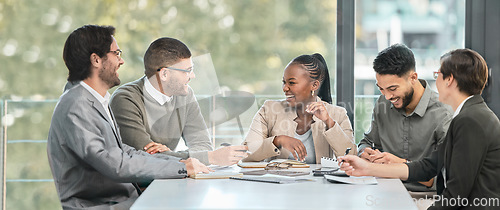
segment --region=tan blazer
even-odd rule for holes
[[[295,109],[288,106],[286,101],[267,100],[254,117],[248,133],[244,142],[252,153],[243,161],[261,161],[265,159],[288,158],[291,152],[283,148],[279,148],[274,145],[273,141],[276,136],[283,135],[294,137],[297,124],[294,120],[297,116]],[[325,123],[313,115],[313,122],[311,126],[314,145],[316,156],[316,162],[320,163],[321,157],[343,156],[347,148],[351,147],[350,154],[357,154],[357,149],[354,140],[352,127],[346,112],[344,108],[323,102],[329,114],[336,123],[332,128],[328,129]]]

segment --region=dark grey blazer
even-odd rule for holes
[[[184,164],[179,162],[177,158],[164,155],[152,156],[145,152],[136,150],[122,142],[117,126],[112,124],[101,103],[87,90],[81,84],[75,83],[73,87],[63,93],[55,107],[49,132],[47,149],[48,157],[58,194],[64,209],[108,209],[120,206],[130,206],[139,195],[133,182],[139,182],[161,178],[180,178],[185,177],[187,173]]]
[[[420,161],[408,163],[410,181],[420,181],[427,180],[437,174],[437,192],[449,200],[452,198],[467,198],[469,204],[473,204],[475,198],[481,199],[482,198],[500,198],[500,122],[496,115],[489,109],[480,95],[476,95],[465,102],[460,112],[451,122],[444,142],[429,156]],[[434,207],[429,208],[458,208],[458,206],[442,206],[443,202],[436,202]],[[445,189],[442,171],[443,166],[446,171],[446,187]],[[481,206],[481,209],[498,209],[500,206]],[[471,205],[464,208],[474,208]]]

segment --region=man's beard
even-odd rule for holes
[[[100,70],[99,74],[99,78],[105,82],[109,87],[110,88],[111,88],[120,84],[121,82],[119,78],[117,77],[115,72],[114,71],[110,71],[105,68],[104,68]]]
[[[173,94],[171,95],[180,96],[184,96],[188,95],[188,93],[185,89],[185,85],[174,79],[169,80],[171,81],[167,81],[167,86],[166,88]]]
[[[412,89],[411,87],[411,91],[407,92],[404,97],[403,100],[402,108],[400,109],[405,109],[411,102],[413,97],[414,91],[413,87]]]

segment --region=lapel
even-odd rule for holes
[[[447,166],[447,164],[446,163],[450,161],[453,147],[453,136],[452,129],[455,119],[452,119],[452,121],[449,128],[447,132],[446,139],[445,148],[442,154],[444,154],[444,159],[442,162],[443,166]],[[459,113],[455,118],[459,116],[458,115],[462,114],[465,110],[469,109],[472,105],[478,104],[483,102],[483,98],[479,95],[474,95],[474,96],[467,100],[462,107]]]
[[[113,125],[113,127],[112,125],[113,131],[115,136],[119,147],[122,148],[122,143],[120,134],[118,130],[119,129],[117,123],[116,125],[116,120],[112,111],[108,105],[108,109],[110,110],[110,114],[113,120],[112,119]]]
[[[108,116],[100,102],[96,100],[94,96],[93,96],[89,93],[90,96],[86,98],[92,103],[92,107],[98,111],[98,112],[101,116],[103,118],[107,121],[112,130],[119,147],[122,148],[122,145],[116,128],[118,127],[115,125],[117,124],[113,123],[117,121],[114,119],[114,116],[111,110],[110,111],[111,116],[113,119],[113,121],[112,123]],[[89,91],[84,90],[87,92]],[[110,108],[108,107],[107,107],[108,109]]]
[[[444,141],[440,147],[439,145],[439,153],[437,154],[444,154],[438,156],[438,163],[437,167],[439,171],[438,172],[439,176],[443,176],[442,171],[443,166],[446,170],[446,174],[448,174],[449,168],[448,169],[449,164],[446,164],[451,161],[451,158],[453,150],[453,134],[452,132],[454,124],[455,118],[457,117],[473,105],[477,104],[482,103],[484,102],[483,98],[479,95],[474,95],[474,96],[467,100],[464,104],[459,113],[451,122],[448,130],[446,136],[445,143]],[[439,189],[438,192],[439,194]]]
[[[324,145],[324,142],[319,141],[320,137],[321,134],[324,129],[324,123],[320,119],[313,115],[312,120],[313,118],[313,121],[310,128],[312,132],[313,142],[314,142],[314,146],[316,153],[316,161],[320,160],[321,159],[321,155],[319,151],[325,146],[329,147],[329,145]],[[295,120],[297,117],[296,109],[288,106],[285,103],[287,102],[282,102],[281,105],[285,107],[285,119],[289,122],[290,122],[291,127],[287,128],[283,128],[286,130],[282,130],[282,132],[291,137],[295,137],[295,131],[297,127],[298,124]],[[329,151],[329,157],[331,157],[333,153],[333,152],[330,148]],[[291,153],[287,151],[286,154],[286,158]]]
[[[286,133],[287,136],[294,137],[295,135],[295,131],[297,127],[298,123],[295,120],[297,117],[296,109],[292,107],[290,107],[285,104],[282,104],[285,106],[285,110],[287,121],[289,121],[292,126],[291,128],[283,128],[286,129],[282,132]]]

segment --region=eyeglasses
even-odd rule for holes
[[[433,78],[436,80],[438,77],[439,73],[442,73],[440,71],[437,71],[433,72]]]
[[[171,70],[175,70],[185,72],[189,74],[189,73],[193,72],[193,67],[191,67],[187,69],[182,69],[171,67],[163,67],[156,70],[159,71],[164,68],[171,69]]]
[[[108,52],[112,52],[118,56],[121,57],[122,51],[123,50],[117,49],[118,50],[110,51]]]
[[[271,162],[266,165],[265,170],[273,170],[286,169],[290,168],[293,164],[289,162]]]

